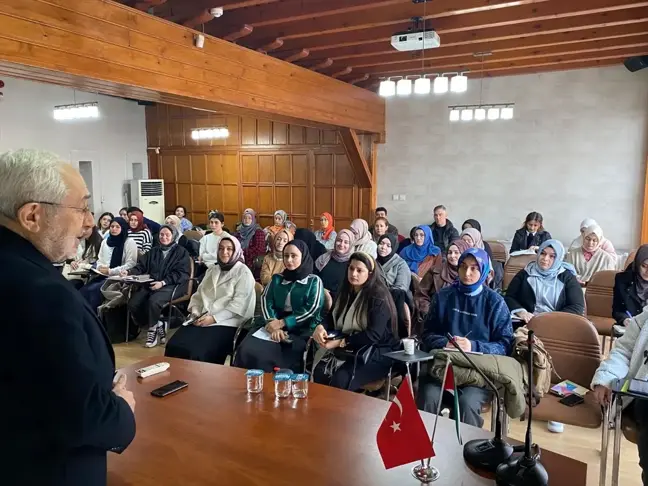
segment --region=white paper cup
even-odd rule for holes
[[[406,338],[402,340],[403,345],[405,354],[410,355],[414,355],[415,351],[415,347],[416,341],[410,338]]]

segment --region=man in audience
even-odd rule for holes
[[[447,211],[445,205],[439,205],[434,208],[434,218],[435,222],[429,226],[432,230],[435,245],[439,247],[442,253],[445,253],[450,243],[459,237],[459,233],[451,221],[447,219]]]
[[[374,223],[377,218],[384,218],[388,220],[387,213],[387,209],[384,207],[376,207],[375,214]],[[389,223],[388,224],[387,234],[391,234],[398,235],[398,230],[393,224]],[[374,236],[374,225],[372,224],[370,229],[370,233]]]
[[[134,401],[132,393],[126,389],[126,375],[114,376],[114,355],[107,336],[95,313],[52,264],[74,258],[79,243],[91,230],[94,224],[88,204],[90,194],[78,171],[51,154],[27,149],[0,154],[0,265],[3,277],[0,281],[0,306],[2,310],[2,339],[0,343],[0,436],[0,464],[3,485],[72,486],[106,485],[107,451],[121,451],[130,444],[135,434]]]

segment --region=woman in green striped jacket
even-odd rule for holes
[[[291,369],[296,372],[303,367],[303,356],[309,338],[318,324],[322,322],[322,310],[324,303],[324,292],[322,282],[313,272],[313,260],[305,243],[299,239],[290,242],[284,247],[283,254],[285,269],[283,273],[274,275],[262,294],[262,315],[256,318],[255,327],[256,331],[250,333],[243,341],[236,355],[234,366],[271,372],[277,367]]]

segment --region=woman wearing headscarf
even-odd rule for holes
[[[414,233],[414,242],[403,250],[400,255],[405,261],[412,272],[422,278],[437,261],[437,257],[440,253],[440,249],[434,245],[432,231],[428,225],[419,225]]]
[[[288,219],[288,214],[283,210],[278,210],[274,212],[273,219],[274,225],[266,227],[265,230],[268,234],[273,236],[279,231],[285,228],[285,224]]]
[[[253,209],[249,208],[244,211],[241,224],[234,235],[239,241],[242,247],[245,264],[252,270],[256,280],[261,266],[255,268],[255,261],[258,257],[266,255],[266,241],[264,232],[256,221],[256,213]]]
[[[612,310],[614,318],[619,325],[627,325],[629,319],[640,314],[648,303],[648,245],[642,245],[638,249],[633,262],[625,271],[618,273],[615,277],[614,293]]]
[[[224,229],[224,215],[220,212],[212,209],[208,214],[210,233],[206,234],[201,238],[199,248],[199,261],[208,267],[214,266],[218,261],[218,251],[220,240],[225,237],[230,235]]]
[[[574,239],[571,244],[568,251],[578,248],[582,247],[583,241],[583,234],[586,228],[593,226],[599,226],[595,220],[591,218],[585,218],[580,224],[580,232],[579,236]],[[606,238],[603,238],[603,242],[601,244],[601,249],[613,255],[617,255],[614,247],[611,241]]]
[[[319,276],[322,281],[325,290],[331,298],[329,306],[335,298],[340,286],[346,276],[349,258],[353,252],[354,233],[347,229],[343,229],[337,235],[334,248],[320,256],[315,262],[315,274]]]
[[[129,213],[129,232],[128,237],[133,240],[136,244],[140,255],[147,253],[152,247],[153,240],[151,231],[148,229],[144,221],[144,217],[142,212],[138,210],[134,210]]]
[[[277,367],[290,369],[296,372],[304,367],[303,358],[308,340],[314,329],[322,320],[322,309],[324,302],[324,292],[321,280],[313,273],[313,262],[306,244],[300,240],[294,240],[286,245],[283,252],[285,269],[281,274],[274,275],[270,283],[263,292],[261,305],[262,315],[256,318],[255,325],[258,331],[249,333],[241,344],[234,360],[234,366],[259,369],[270,373]]]
[[[283,250],[287,243],[293,240],[293,236],[287,229],[283,228],[272,236],[270,242],[271,252],[267,254],[264,258],[260,274],[260,283],[264,287],[270,283],[273,275],[282,273],[285,269],[283,261]]]
[[[105,277],[118,275],[124,270],[129,270],[137,264],[138,250],[135,241],[129,238],[128,231],[129,224],[122,218],[118,217],[111,222],[110,229],[110,236],[102,241],[97,260],[96,271],[102,275],[94,278],[81,288],[81,293],[89,303],[94,310],[101,305],[102,299],[101,288],[104,283]]]
[[[186,294],[190,273],[190,254],[177,243],[179,231],[174,226],[164,224],[158,233],[159,244],[141,258],[136,266],[129,270],[120,271],[121,276],[134,275],[149,275],[153,281],[146,285],[138,286],[129,299],[128,306],[135,320],[139,327],[148,329],[147,338],[144,346],[149,348],[154,347],[160,342],[164,344],[166,340],[166,333],[165,324],[159,320],[161,311],[169,302],[173,294],[180,296]]]
[[[294,237],[296,233],[297,229],[297,226],[291,221],[287,220],[284,225],[285,229],[287,229],[293,236]]]
[[[490,272],[490,259],[483,249],[470,248],[463,253],[459,260],[458,281],[451,285],[440,290],[434,298],[426,320],[422,340],[422,348],[427,351],[442,349],[449,345],[447,334],[451,334],[462,349],[467,352],[471,351],[494,355],[509,355],[513,341],[513,332],[510,313],[502,296],[484,285],[486,279]],[[481,406],[491,401],[491,392],[482,388],[471,386],[461,386],[459,390],[461,417],[452,417],[477,427],[482,427]],[[428,376],[422,376],[417,402],[419,409],[436,413],[439,398],[442,394],[441,385],[436,379]]]
[[[399,336],[406,337],[411,333],[411,325],[412,321],[411,316],[414,309],[414,304],[412,294],[410,289],[412,274],[406,262],[396,253],[397,247],[397,235],[392,233],[386,233],[379,237],[377,244],[378,257],[376,260],[381,270],[382,275],[393,299],[395,304],[398,318],[399,328]],[[405,310],[406,306],[409,311],[407,315]]]
[[[193,318],[203,316],[192,324],[180,327],[170,340],[166,347],[165,356],[220,364],[224,364],[228,355],[232,353],[232,343],[238,327],[254,315],[255,302],[254,279],[250,270],[243,262],[243,253],[239,240],[228,234],[220,240],[217,263],[209,268],[197,290],[190,300],[188,311]]]
[[[399,242],[397,253],[400,255],[404,248],[413,244],[414,239],[414,235],[416,231],[418,228],[418,226],[414,226],[416,227],[412,227],[409,233],[409,238],[406,238]]]
[[[532,212],[527,215],[523,226],[515,232],[510,249],[511,253],[524,250],[532,250],[537,251],[540,245],[551,238],[551,234],[543,228],[543,216],[537,212]]]
[[[541,244],[535,261],[531,262],[513,278],[506,292],[505,300],[513,318],[518,321],[516,327],[526,324],[537,314],[549,312],[564,312],[580,315],[584,315],[585,306],[583,293],[572,265],[564,262],[565,250],[561,242],[551,239]]]
[[[471,248],[484,249],[489,256],[491,273],[487,280],[488,285],[493,289],[501,289],[504,275],[503,263],[493,260],[492,251],[488,242],[484,241],[482,236],[480,223],[472,219],[464,222],[462,234],[460,234],[460,238],[464,241],[468,243]]]
[[[320,218],[320,229],[315,232],[316,239],[328,250],[332,250],[334,247],[337,234],[334,228],[334,221],[331,213],[323,212]]]
[[[174,215],[169,215],[165,220],[165,224],[173,227],[177,230],[175,236],[177,244],[188,252],[191,257],[195,259],[199,257],[199,251],[200,243],[194,240],[187,238],[181,231],[181,219]]]
[[[377,244],[374,242],[370,233],[368,223],[362,219],[356,219],[351,222],[350,229],[354,235],[354,252],[363,252],[369,254],[373,259],[377,258]]]
[[[451,242],[446,252],[444,259],[438,259],[436,263],[423,277],[414,296],[416,306],[422,317],[425,317],[429,311],[430,304],[433,297],[442,289],[455,283],[458,278],[458,270],[459,258],[471,246],[463,240],[458,239]]]
[[[294,236],[294,240],[299,240],[303,241],[306,245],[309,251],[311,258],[315,261],[322,255],[326,253],[326,248],[320,243],[317,240],[314,233],[310,229],[300,228],[295,231]]]
[[[570,249],[566,259],[567,262],[572,264],[575,268],[578,279],[581,283],[587,283],[593,276],[597,272],[604,270],[615,270],[617,263],[617,255],[608,253],[600,248],[604,239],[602,230],[597,224],[586,228],[583,233],[583,241],[581,247]]]

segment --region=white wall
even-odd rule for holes
[[[145,108],[131,101],[76,91],[76,102],[98,101],[101,115],[99,119],[62,122],[53,120],[53,109],[55,105],[73,104],[74,100],[74,90],[58,86],[4,77],[4,96],[0,102],[0,152],[22,148],[32,148],[52,151],[77,166],[80,160],[92,160],[93,172],[93,201],[95,214],[105,211],[116,212],[127,203],[123,195],[123,182],[132,178],[132,163],[143,163],[145,177],[148,171],[146,146]]]
[[[378,203],[389,208],[389,218],[405,235],[413,225],[432,222],[433,207],[441,203],[448,207],[450,219],[458,226],[467,218],[479,219],[487,239],[510,239],[528,212],[535,210],[544,214],[545,226],[556,238],[568,243],[578,234],[580,221],[586,217],[595,218],[618,249],[634,248],[639,241],[646,158],[648,154],[648,70],[630,73],[622,66],[487,79],[483,83],[483,103],[515,102],[515,118],[511,121],[456,123],[448,122],[448,105],[479,103],[479,80],[470,80],[467,93],[387,99],[387,143],[378,147]],[[392,200],[392,194],[406,194],[406,202]]]

